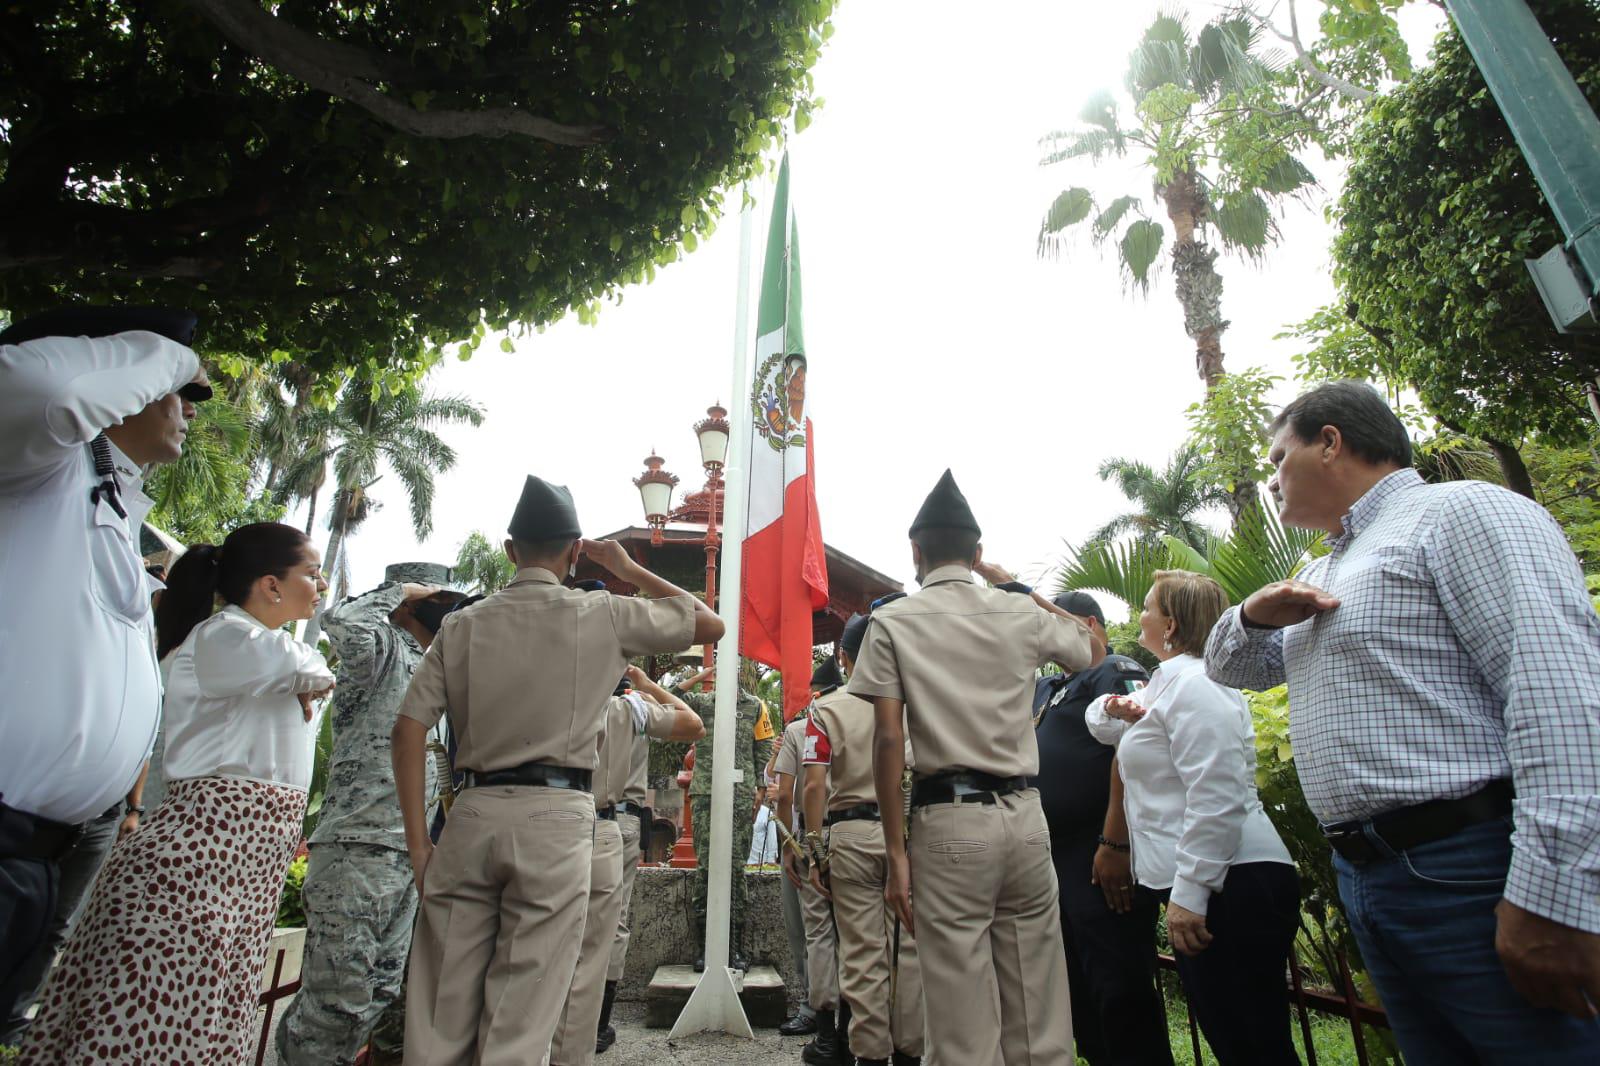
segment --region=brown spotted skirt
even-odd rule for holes
[[[241,778],[207,777],[173,781],[164,800],[135,833],[114,847],[40,999],[39,1015],[25,1037],[19,1061],[31,1064],[211,1064],[232,1066],[248,1059],[263,969],[287,868],[299,844],[307,798],[305,790]]]

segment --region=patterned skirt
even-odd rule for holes
[[[164,800],[135,833],[114,848],[40,1000],[40,1010],[22,1045],[20,1061],[31,1064],[186,1064],[232,1066],[248,1060],[263,969],[286,872],[300,841],[307,792],[292,787],[230,777],[208,777],[173,781]]]

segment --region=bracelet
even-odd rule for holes
[[[1097,837],[1097,842],[1099,845],[1109,847],[1116,851],[1123,852],[1128,852],[1132,849],[1130,843],[1113,841],[1102,834]]]

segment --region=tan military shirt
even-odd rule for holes
[[[847,690],[854,696],[895,698],[905,702],[907,735],[916,754],[918,777],[963,768],[1005,777],[1038,774],[1038,752],[1030,708],[1037,668],[1052,660],[1072,672],[1088,667],[1092,653],[1089,633],[1080,623],[1043,610],[1028,597],[976,584],[969,569],[960,565],[940,567],[927,574],[919,592],[876,609]]]
[[[672,710],[639,693],[632,693],[622,696],[612,696],[607,704],[604,729],[600,735],[596,767],[593,782],[597,809],[613,805],[625,799],[633,768],[635,741],[648,737],[665,739],[671,736],[675,716]]]
[[[790,832],[799,832],[802,815],[802,797],[803,773],[801,756],[808,719],[804,714],[795,717],[785,728],[781,736],[778,752],[773,761],[773,774],[790,774],[792,789],[793,817]]]
[[[632,656],[680,651],[692,644],[695,603],[689,594],[661,599],[631,598],[564,588],[554,574],[541,568],[523,568],[505,589],[470,607],[449,614],[417,670],[398,713],[431,727],[448,710],[458,745],[456,768],[481,772],[510,768],[530,761],[593,770],[606,704]]]
[[[814,701],[803,757],[804,765],[823,765],[828,767],[828,810],[837,810],[868,803],[878,803],[872,763],[875,731],[875,712],[872,704],[841,688]],[[913,766],[912,749],[908,739],[905,748],[906,766]]]

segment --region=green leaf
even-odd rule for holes
[[[1092,228],[1096,240],[1102,240],[1114,231],[1128,211],[1142,206],[1140,198],[1133,196],[1121,196],[1114,200],[1096,217]]]
[[[1268,204],[1259,194],[1251,193],[1226,197],[1215,213],[1216,227],[1225,247],[1242,253],[1251,258],[1257,258],[1265,251],[1276,231]]]
[[[1059,194],[1051,205],[1042,224],[1043,232],[1056,233],[1085,219],[1094,208],[1093,194],[1085,187],[1071,187]]]
[[[1142,291],[1148,290],[1151,281],[1150,272],[1162,248],[1165,234],[1161,225],[1151,220],[1139,219],[1128,226],[1119,245],[1121,263],[1136,286]]]
[[[680,220],[684,226],[693,226],[698,219],[699,213],[695,204],[691,203],[684,206],[680,213]]]
[[[501,337],[499,346],[501,351],[508,354],[514,353],[515,349],[513,342],[509,336]]]

